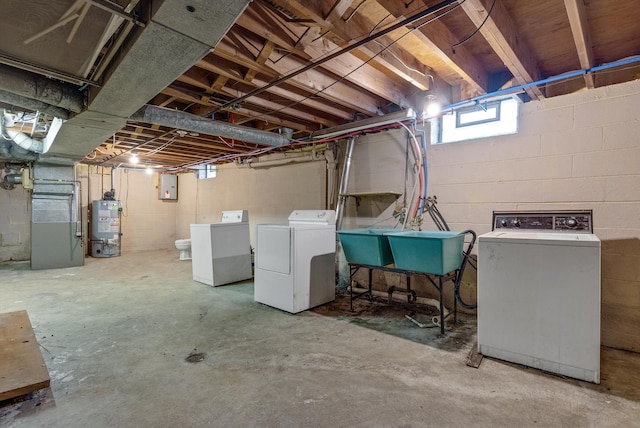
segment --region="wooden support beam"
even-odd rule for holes
[[[519,37],[517,29],[509,13],[501,1],[483,0],[467,0],[461,3],[461,7],[474,24],[478,27],[479,31],[520,84],[528,83],[540,80],[541,74],[535,60],[531,54],[532,50],[528,48],[525,40]],[[538,86],[531,86],[526,91],[532,99],[538,99],[544,96]],[[488,14],[492,4],[491,14]]]
[[[327,113],[337,113],[341,119],[349,120],[352,116],[345,111],[340,110],[335,107],[303,96],[279,87],[273,87],[260,96],[252,97],[245,101],[259,106],[266,110],[277,110],[306,121],[311,121],[328,126],[334,126],[340,123],[331,119],[327,116],[320,116],[308,113],[310,109],[323,111],[328,110]],[[197,78],[196,74],[191,70],[178,78],[178,81],[203,89],[209,94],[210,88],[204,80]],[[240,89],[240,85],[236,85],[232,88],[223,86],[216,89],[214,92],[231,98],[243,95],[247,89],[244,90]],[[261,86],[267,84],[267,82],[256,80],[253,85],[246,83],[252,88],[257,85]],[[298,103],[301,107],[288,107],[290,104]],[[201,101],[206,101],[210,98],[203,95]],[[277,98],[278,102],[272,100]]]
[[[262,108],[267,111],[280,112],[289,116],[295,117],[304,121],[307,121],[323,125],[326,127],[330,127],[337,126],[339,123],[318,115],[310,113],[299,108],[293,107],[289,107],[285,104],[278,103],[268,99],[269,95],[267,92],[259,95],[261,96],[250,97],[247,101]],[[222,88],[221,92],[226,94],[228,96],[244,96],[246,93],[236,88]],[[263,96],[267,94],[267,98]]]
[[[590,33],[587,20],[585,4],[583,0],[564,0],[575,44],[581,67],[584,69],[588,69],[594,66],[594,59]],[[584,75],[585,83],[588,88],[594,88],[594,75],[590,73]]]
[[[302,52],[298,47],[294,50],[287,43],[284,35],[279,37],[278,41],[274,41],[274,35],[286,30],[288,38],[299,40],[305,29],[301,27],[287,28],[285,19],[275,14],[273,9],[258,2],[238,19],[238,24],[267,39],[275,42],[280,46],[285,46],[299,58],[313,61],[325,56],[330,52],[334,52],[340,48],[326,39],[315,43],[308,44]],[[403,106],[409,105],[407,98],[408,89],[403,81],[395,80],[367,64],[353,55],[347,53],[318,67],[340,76],[346,80],[359,86],[370,92],[379,96],[390,102]],[[286,0],[277,0],[283,10],[298,14],[302,14],[315,22],[325,23],[322,17],[315,13],[309,8],[300,6],[296,1]],[[286,69],[282,74],[286,74],[298,67]],[[269,31],[264,30],[266,24],[270,24]],[[262,13],[257,15],[257,9]]]
[[[307,92],[315,97],[322,98],[354,112],[360,112],[369,115],[376,115],[380,113],[378,105],[380,101],[375,97],[344,83],[336,83],[335,78],[327,75],[319,70],[310,70],[305,73],[288,80],[287,84]],[[223,69],[216,64],[215,55],[230,61],[238,61],[244,63],[256,64],[248,60],[236,56],[233,52],[228,50],[223,40],[216,48],[215,53],[196,63],[198,67],[220,74],[229,75],[230,71]],[[298,68],[305,64],[299,59],[295,59],[290,56],[282,56],[267,67],[263,66],[259,72],[267,77],[277,77],[281,74],[287,74],[290,70]],[[233,79],[242,80],[242,76],[228,76]],[[263,73],[264,69],[269,73]]]
[[[318,110],[327,114],[347,121],[352,119],[352,113],[344,109],[342,109],[334,103],[327,102],[303,95],[302,91],[296,92],[286,87],[273,87],[266,91],[266,92],[287,100],[286,104],[291,104],[295,103],[309,108]],[[236,75],[233,77],[222,74],[217,77],[214,85],[209,87],[205,80],[198,77],[193,68],[177,79],[177,80],[202,89],[211,90],[211,93],[222,93],[221,89],[226,86],[228,81],[232,80],[246,84],[255,87],[267,86],[268,82],[259,78],[254,78],[251,82],[238,80]],[[207,62],[205,66],[211,71],[215,66]],[[225,73],[224,69],[216,68],[216,72]]]
[[[165,107],[171,103],[176,100],[176,97],[168,97],[168,98],[159,104],[157,105],[161,107]]]
[[[258,14],[255,8],[250,7],[236,20],[236,25],[263,38],[272,42],[276,45],[307,60],[311,59],[309,55],[302,50],[296,47],[297,38],[294,37],[283,24],[265,14]]]
[[[264,65],[266,61],[273,51],[275,47],[275,43],[268,40],[263,47],[255,61],[258,65]],[[254,68],[250,68],[245,76],[245,81],[250,81],[254,78],[258,71]]]
[[[429,77],[433,72],[410,53],[402,47],[402,43],[395,43],[395,39],[391,35],[381,37],[350,52],[354,56],[386,74],[397,76],[408,82],[420,90],[428,90],[432,83]],[[346,0],[337,2],[327,17],[322,31],[325,33],[324,37],[339,46],[346,46],[352,41],[360,38],[369,31],[375,23],[363,16],[355,15],[348,23],[341,19],[346,10],[353,2],[352,0]]]
[[[488,88],[488,76],[479,60],[475,56],[466,46],[462,45],[455,48],[451,47],[460,39],[452,33],[442,21],[436,20],[418,28],[413,32],[414,36],[428,47],[435,55],[460,76],[473,88],[476,95],[487,92]],[[401,0],[377,0],[382,7],[398,19],[404,19],[418,12],[425,5],[420,2],[414,2],[408,6]]]

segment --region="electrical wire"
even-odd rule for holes
[[[367,0],[362,0],[354,9],[350,14],[345,20],[346,23],[348,23],[358,10]]]
[[[493,0],[492,4],[488,11],[487,10],[487,15],[481,24],[470,35],[466,37],[462,40],[452,45],[452,48],[454,48],[465,43],[477,34],[485,24],[489,18],[494,7],[496,3],[496,0]]]
[[[340,77],[330,84],[295,102],[282,107],[278,109],[271,110],[255,116],[249,116],[254,120],[267,115],[280,112],[286,109],[291,108],[326,91],[328,89],[341,82],[380,55],[392,46],[399,42],[402,39],[421,27],[437,20],[453,11],[461,6],[462,2],[454,4],[456,5],[421,24],[417,26],[413,27],[396,39],[394,40],[378,52],[358,66],[346,74]]]
[[[313,63],[308,64],[261,87],[247,93],[241,97],[237,98],[217,107],[214,113],[224,108],[243,101],[264,91],[271,87],[276,86],[294,77],[314,68],[319,66],[323,63],[359,47],[367,42],[367,38],[364,38],[329,55],[327,55]],[[407,20],[403,20],[382,30],[376,34],[376,38],[383,36],[402,27],[404,21],[408,22],[415,18],[410,18]],[[417,14],[433,11],[420,18],[416,18],[415,22],[431,14],[440,11],[439,6],[435,6],[424,10]],[[381,51],[342,78],[340,81],[379,55]],[[454,3],[456,4],[447,11],[450,11],[460,7],[460,3],[450,1],[447,5],[440,8],[444,9]],[[405,34],[394,41],[389,46],[394,44],[413,30],[408,30]],[[440,14],[428,21],[429,23],[445,14]],[[314,96],[324,90],[322,89],[311,95]],[[276,111],[281,111],[284,107]],[[299,101],[293,104],[299,104]]]

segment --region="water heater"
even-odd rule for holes
[[[121,207],[120,201],[112,200],[98,200],[92,202],[91,252],[92,257],[103,257],[101,258],[120,256],[121,248],[120,244],[121,238],[121,223],[120,221]]]

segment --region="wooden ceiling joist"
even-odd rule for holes
[[[461,3],[461,7],[476,26],[479,32],[486,40],[508,69],[520,84],[529,83],[540,80],[541,76],[535,61],[531,54],[531,50],[527,46],[526,41],[519,36],[516,26],[501,0],[467,0]],[[532,99],[538,99],[544,96],[538,86],[531,86],[525,90]]]
[[[333,117],[349,120],[352,116],[347,111],[337,108],[334,103],[326,103],[297,93],[284,87],[273,87],[266,91],[266,93],[281,100],[279,105],[268,107],[263,104],[257,96],[248,100],[265,108],[276,109],[292,108],[288,106],[294,105],[326,113],[328,118]],[[225,75],[225,84],[221,86],[216,86],[210,87],[206,80],[206,74],[201,74],[199,78],[197,71],[194,67],[177,80],[202,89],[208,92],[224,95],[226,97],[240,96],[231,89],[231,84],[235,85],[240,82],[253,88],[264,86],[269,83],[258,78],[254,78],[251,82],[234,80],[236,81],[232,83],[226,84],[231,79]],[[207,68],[211,70],[215,68],[221,73],[226,73],[226,71],[211,64],[207,63]],[[296,115],[297,110],[290,110],[290,113]],[[305,118],[303,113],[299,118]],[[221,75],[216,80],[220,80]],[[222,89],[227,86],[226,90]]]
[[[419,27],[412,33],[447,65],[465,80],[474,90],[478,94],[488,92],[488,75],[473,53],[464,44],[454,48],[454,44],[459,41],[459,37],[453,34],[441,20],[437,19]],[[402,0],[377,0],[387,11],[399,19],[403,19],[417,11],[420,5],[417,1],[407,7]]]
[[[586,9],[583,0],[564,0],[565,5],[577,52],[581,67],[584,69],[588,69],[594,66],[594,59],[590,33],[587,20]],[[585,83],[588,88],[594,88],[594,76],[589,73],[584,75]]]

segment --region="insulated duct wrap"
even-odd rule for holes
[[[285,135],[264,131],[242,126],[229,124],[225,122],[212,120],[188,113],[180,111],[148,105],[146,105],[131,116],[130,120],[165,126],[192,132],[196,132],[224,137],[269,146],[279,147],[289,144],[290,140]]]
[[[83,110],[84,103],[84,95],[76,86],[59,82],[53,80],[37,74],[4,65],[0,65],[0,89],[14,94],[68,110],[77,113]]]
[[[22,96],[0,89],[0,102],[2,102],[1,108],[13,110],[17,107],[31,111],[37,111],[57,117],[65,120],[69,118],[70,114],[68,110]]]

